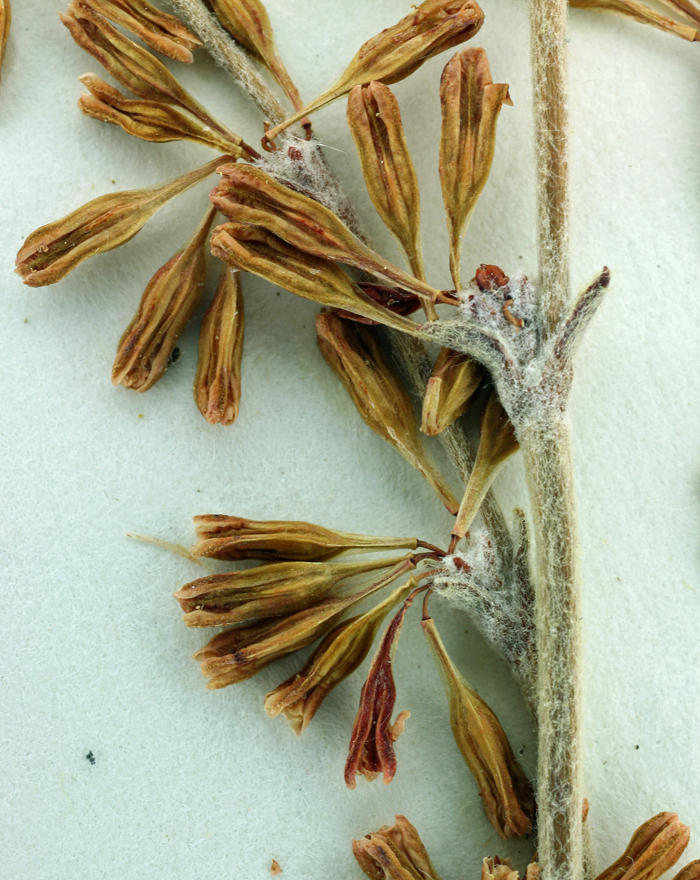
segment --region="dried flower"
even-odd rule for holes
[[[377,560],[361,563],[330,564],[321,562],[280,562],[262,565],[249,569],[205,576],[183,586],[174,594],[184,612],[183,620],[188,627],[202,627],[235,625],[288,615],[312,606],[328,596],[343,581],[365,573],[395,566],[408,557]]]
[[[9,34],[11,23],[11,13],[10,0],[0,0],[0,67],[1,67]]]
[[[345,553],[375,552],[394,549],[417,549],[418,543],[416,538],[375,537],[347,533],[300,521],[258,521],[221,515],[202,515],[194,517],[198,542],[192,549],[193,556],[230,560],[253,559],[276,561],[286,560],[327,561]]]
[[[160,143],[178,140],[189,140],[220,151],[238,159],[250,156],[241,138],[237,136],[229,137],[161,102],[141,99],[133,100],[127,98],[94,74],[85,74],[78,79],[89,89],[90,94],[82,93],[78,101],[78,107],[84,114],[101,121],[119,126],[128,134],[147,141]]]
[[[216,293],[202,321],[199,340],[199,353],[197,371],[194,384],[194,396],[201,413],[210,424],[230,425],[235,421],[238,414],[241,391],[240,371],[243,348],[244,314],[239,273],[224,266]]]
[[[476,458],[454,526],[452,536],[454,545],[465,536],[502,464],[519,449],[514,429],[499,400],[496,391],[492,391],[482,416],[479,445]]]
[[[502,860],[497,855],[492,858],[483,858],[481,880],[518,880],[519,874],[513,867],[509,859]]]
[[[121,384],[138,392],[145,392],[161,378],[170,364],[173,350],[179,337],[188,323],[201,298],[206,280],[206,241],[216,210],[211,207],[184,248],[176,254],[156,272],[147,285],[136,313],[120,340],[112,372],[112,384]]]
[[[286,186],[259,168],[231,164],[220,167],[222,179],[211,195],[211,200],[227,218],[238,223],[261,227],[300,251],[318,258],[344,263],[388,280],[404,289],[432,301],[440,298],[440,292],[388,262],[361,242],[333,212],[315,200]]]
[[[186,63],[192,63],[193,59],[192,51],[202,46],[202,42],[175,16],[165,13],[145,0],[80,0],[81,4],[89,6],[98,13],[129,30],[137,36],[147,45],[172,59]]]
[[[315,257],[287,244],[275,235],[259,227],[236,223],[229,223],[216,227],[212,235],[212,253],[234,268],[256,274],[292,293],[304,298],[369,318],[408,333],[415,333],[418,327],[411,320],[377,304],[360,289],[339,266],[328,260]]]
[[[620,858],[598,876],[597,880],[656,880],[675,864],[687,846],[690,836],[690,829],[680,821],[676,813],[662,812],[643,823],[634,833],[625,851]]]
[[[422,620],[423,631],[440,674],[448,699],[452,731],[456,742],[479,788],[485,814],[501,838],[508,838],[525,834],[531,831],[535,808],[531,787],[516,759],[501,725],[491,709],[464,680],[448,656],[433,620],[429,617]]]
[[[344,776],[347,787],[352,789],[356,787],[356,775],[360,774],[371,782],[381,771],[384,784],[389,784],[395,775],[397,762],[393,746],[401,734],[411,713],[405,710],[399,713],[392,725],[391,719],[396,699],[396,689],[392,668],[393,660],[406,612],[412,603],[413,596],[409,596],[386,630],[372,661],[368,675],[362,689],[358,711],[354,722]]]
[[[696,28],[679,23],[672,19],[665,16],[634,0],[569,0],[569,5],[575,8],[590,9],[617,14],[674,34],[688,41],[700,41],[700,34]],[[675,3],[670,0],[664,0],[678,11],[686,11],[679,9],[680,4]],[[696,14],[690,20],[700,21]]]
[[[440,880],[432,864],[416,828],[402,815],[396,815],[393,827],[385,826],[359,840],[352,840],[353,853],[363,872],[373,880]]]
[[[370,428],[389,443],[428,481],[450,512],[455,513],[459,506],[441,474],[429,459],[421,443],[412,403],[401,381],[382,354],[374,328],[348,321],[333,313],[323,312],[316,317],[317,336],[321,353],[348,390],[361,416]]]
[[[216,689],[246,680],[274,661],[309,645],[326,634],[339,620],[343,613],[358,602],[392,582],[414,566],[413,561],[409,559],[396,566],[368,587],[347,596],[327,598],[308,608],[282,618],[266,619],[260,622],[229,629],[212,638],[207,645],[195,653],[194,658],[200,661],[202,674],[210,679],[207,685],[208,689]]]
[[[406,598],[416,585],[415,579],[411,578],[407,583],[396,589],[386,598],[372,609],[337,625],[323,640],[299,672],[293,675],[266,696],[265,709],[268,715],[275,717],[281,713],[288,719],[295,733],[299,735],[306,728],[327,695],[358,668],[368,654],[380,625],[391,608]]]
[[[425,281],[425,276],[420,238],[420,198],[417,178],[405,138],[398,103],[388,87],[376,81],[365,87],[357,86],[350,92],[347,108],[347,121],[357,149],[368,192],[382,220],[399,241],[407,256],[412,273],[418,278]]]
[[[270,21],[265,8],[259,0],[207,0],[223,27],[242,45],[265,64],[289,98],[295,110],[300,110],[303,104],[298,91],[284,65],[278,51]]]
[[[459,264],[462,238],[489,175],[494,155],[497,121],[502,105],[511,102],[506,84],[493,84],[485,51],[479,47],[458,52],[446,66],[442,75],[440,89],[443,119],[441,132],[439,168],[448,227],[450,247],[450,266],[455,288],[461,289]]]
[[[451,424],[465,413],[474,399],[486,372],[484,366],[467,355],[443,347],[439,353],[427,386],[423,403],[421,431],[429,436],[437,436]]]
[[[365,85],[375,80],[387,85],[400,81],[415,71],[428,59],[473,37],[479,31],[484,19],[483,12],[475,0],[425,0],[416,10],[363,44],[341,77],[313,101],[284,122],[268,132],[262,144],[273,141],[278,134],[303,117],[347,93],[356,85]]]
[[[151,216],[169,200],[182,193],[211,174],[221,160],[217,159],[182,176],[158,185],[142,189],[109,194],[99,197],[59,220],[38,229],[27,238],[16,258],[16,271],[27,286],[38,287],[52,284],[60,280],[85,259],[120,246],[136,235]]]

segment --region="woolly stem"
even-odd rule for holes
[[[539,729],[538,788],[538,858],[544,880],[583,880],[582,799],[579,775],[579,732],[580,634],[578,540],[568,419],[549,409],[541,420],[522,427],[518,435],[523,456],[532,508],[536,548],[535,584],[538,667],[537,698]]]
[[[538,187],[538,253],[542,314],[544,321],[545,338],[555,329],[569,300],[569,211],[567,73],[566,29],[567,15],[567,0],[531,0],[530,10]]]

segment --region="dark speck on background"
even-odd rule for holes
[[[95,757],[91,749],[85,756],[88,761],[89,761],[91,765],[95,765],[96,761]]]

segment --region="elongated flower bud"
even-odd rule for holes
[[[370,649],[380,625],[391,608],[406,598],[416,585],[415,579],[411,578],[407,583],[396,589],[385,599],[372,609],[337,625],[324,639],[300,671],[289,678],[266,696],[265,709],[268,715],[275,717],[281,713],[287,718],[296,734],[301,734],[313,717],[327,695],[341,682],[353,673],[364,660]]]
[[[369,318],[408,333],[416,333],[417,325],[409,319],[377,304],[364,293],[339,266],[329,260],[312,256],[284,242],[273,234],[259,227],[236,223],[229,223],[217,227],[212,234],[212,253],[234,268],[258,275],[290,292],[307,299]]]
[[[316,257],[343,263],[376,275],[430,300],[438,299],[440,292],[388,262],[361,242],[333,212],[313,199],[286,186],[259,168],[240,165],[224,165],[219,170],[223,178],[211,195],[211,200],[227,218],[241,224],[249,224],[263,228],[299,250]]]
[[[159,380],[168,368],[173,350],[179,337],[188,323],[201,298],[206,280],[206,245],[209,231],[215,212],[212,207],[207,213],[186,246],[157,271],[147,285],[136,313],[120,340],[112,373],[112,384],[121,384],[138,392],[145,392]]]
[[[441,132],[439,167],[450,241],[450,266],[455,288],[461,289],[460,271],[459,267],[462,238],[489,175],[494,155],[497,121],[502,105],[511,102],[506,84],[493,84],[485,51],[479,47],[458,52],[446,66],[442,75],[440,89],[443,119]]]
[[[0,0],[0,66],[1,68],[11,24],[11,13],[10,0]]]
[[[417,178],[405,138],[398,103],[388,87],[375,80],[366,87],[358,86],[352,89],[348,98],[347,121],[357,149],[368,192],[382,220],[398,240],[407,256],[413,275],[424,281],[425,276],[420,238],[420,198]]]
[[[569,0],[569,5],[575,8],[590,9],[598,11],[616,14],[676,35],[688,41],[700,41],[700,34],[696,28],[688,25],[682,24],[634,0]],[[664,1],[681,12],[677,5],[669,0]],[[699,21],[697,14],[691,20]]]
[[[676,813],[664,812],[656,815],[641,825],[634,833],[623,855],[614,863],[599,875],[597,880],[657,880],[677,862],[689,842],[690,829],[680,821]]]
[[[275,660],[306,647],[326,634],[339,620],[343,613],[355,604],[393,581],[412,568],[414,563],[410,559],[397,565],[376,582],[364,589],[345,597],[327,598],[308,608],[285,617],[269,619],[246,626],[234,627],[216,636],[193,656],[201,661],[201,672],[210,679],[207,685],[208,689],[216,689],[248,679]]]
[[[271,24],[264,5],[258,0],[208,0],[209,4],[224,27],[236,40],[265,64],[289,98],[295,110],[299,110],[303,105],[300,95],[281,58],[275,40]]]
[[[203,319],[200,332],[198,364],[194,385],[194,396],[201,413],[210,424],[231,425],[237,419],[241,392],[240,368],[243,349],[244,315],[239,272],[224,267],[215,296]]]
[[[271,142],[282,131],[308,114],[344,95],[357,85],[366,85],[375,79],[387,85],[400,81],[415,71],[428,59],[473,37],[481,27],[484,18],[482,10],[474,0],[425,0],[415,11],[363,44],[341,77],[313,101],[283,123],[267,133],[267,140]]]
[[[396,549],[417,549],[418,543],[416,538],[375,537],[347,533],[300,521],[258,521],[221,515],[206,515],[193,517],[198,540],[192,550],[194,556],[229,560],[254,559],[274,561],[289,560],[312,561],[327,561],[345,553],[375,552]]]
[[[332,313],[320,313],[316,319],[317,337],[321,353],[348,390],[361,416],[368,426],[394,447],[429,483],[451,513],[455,513],[459,506],[441,474],[427,456],[420,439],[412,403],[400,379],[383,356],[375,331],[372,327],[348,321]]]
[[[519,446],[514,429],[494,390],[490,396],[482,416],[479,445],[476,458],[454,526],[452,535],[454,544],[465,536],[501,466],[507,459],[518,451]]]
[[[127,98],[94,74],[85,74],[78,79],[89,89],[90,94],[83,93],[78,100],[78,107],[84,114],[101,121],[116,125],[131,135],[147,141],[160,143],[181,140],[188,140],[220,151],[240,159],[248,156],[240,136],[227,137],[170,106],[161,102],[141,99],[133,100]]]
[[[676,874],[673,880],[700,880],[700,860],[694,860],[686,865],[681,871]]]
[[[202,46],[202,42],[176,16],[165,13],[146,0],[81,0],[82,4],[90,7],[113,22],[124,27],[136,35],[149,47],[175,60],[191,64],[193,60],[192,51]]]
[[[440,880],[416,829],[403,815],[396,815],[393,827],[385,826],[359,840],[352,840],[353,854],[364,873],[373,880]]]
[[[423,403],[421,431],[429,436],[437,436],[457,419],[466,413],[478,390],[486,371],[481,364],[469,356],[443,347],[439,353],[427,386]]]
[[[320,562],[282,562],[263,565],[246,570],[206,576],[186,584],[174,594],[184,612],[183,621],[189,627],[205,627],[243,624],[290,614],[312,606],[322,600],[345,580],[367,572],[389,568],[401,562],[401,558],[391,558],[362,563],[331,564]]]
[[[38,287],[52,284],[60,280],[85,259],[120,246],[136,235],[151,216],[169,200],[185,191],[214,172],[220,158],[182,176],[152,187],[104,195],[90,202],[63,218],[38,229],[27,238],[16,258],[16,271],[27,286]]]
[[[452,732],[456,742],[478,786],[485,814],[501,838],[508,838],[525,834],[531,831],[535,807],[530,785],[518,763],[498,719],[490,708],[463,679],[448,656],[432,618],[422,620],[423,631],[443,682],[448,700]]]

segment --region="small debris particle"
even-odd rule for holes
[[[271,865],[270,872],[272,876],[277,876],[283,871],[277,860],[273,859]]]
[[[29,319],[26,317],[25,316],[24,322],[25,324],[29,323]]]
[[[638,744],[636,745],[635,746],[635,750],[639,750],[640,746]]]
[[[96,761],[95,757],[91,749],[85,756],[88,761],[89,761],[91,765],[95,765]]]
[[[139,419],[141,419],[145,416],[144,415],[143,413],[139,413],[138,416]]]

